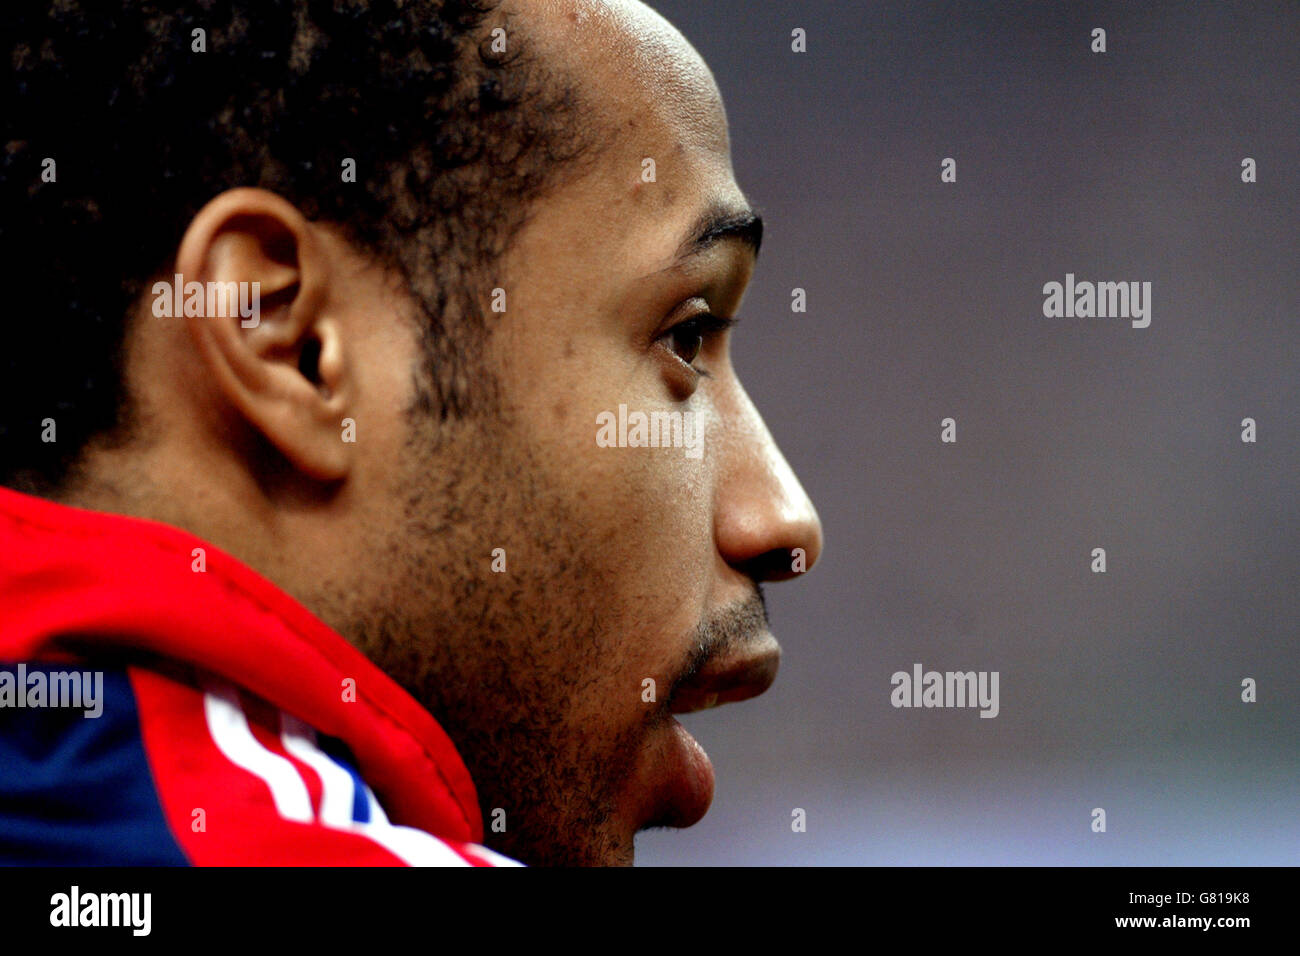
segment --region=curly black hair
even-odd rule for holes
[[[467,367],[482,336],[486,275],[524,220],[528,206],[574,167],[593,142],[573,81],[537,55],[491,0],[217,0],[96,3],[91,0],[8,0],[0,33],[11,60],[2,119],[0,249],[10,297],[0,345],[0,483],[39,492],[60,487],[90,440],[121,441],[132,421],[123,379],[124,332],[128,316],[153,277],[166,274],[189,220],[213,196],[238,185],[265,187],[293,202],[310,219],[337,223],[354,243],[405,279],[421,309],[429,375],[423,404],[446,419],[474,406]],[[42,441],[44,420],[56,420],[57,442]],[[343,160],[355,160],[356,182],[343,182]]]

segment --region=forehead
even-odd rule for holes
[[[668,20],[637,0],[543,0],[531,3],[524,1],[522,13],[531,38],[545,58],[561,66],[578,81],[586,105],[612,132],[638,128],[643,140],[657,134],[686,149],[698,149],[726,155],[729,150],[725,112],[714,77],[700,55]]]
[[[743,207],[746,203],[732,172],[726,116],[715,80],[700,55],[671,24],[645,5],[631,0],[543,0],[522,5],[521,17],[539,54],[576,80],[585,115],[597,128],[600,156],[579,181],[549,199],[534,218],[534,239],[552,244],[564,243],[572,257],[589,256],[616,272],[620,265],[644,273],[671,262],[690,228],[706,210]]]

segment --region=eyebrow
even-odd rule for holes
[[[677,257],[678,261],[701,254],[723,240],[738,240],[751,250],[753,256],[757,258],[761,245],[764,227],[762,216],[752,208],[719,207],[715,206],[706,211],[696,222],[685,241],[680,245]]]

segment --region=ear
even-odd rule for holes
[[[218,393],[298,470],[317,481],[338,481],[347,475],[352,462],[352,445],[342,440],[342,423],[352,398],[341,328],[328,311],[330,285],[339,272],[315,228],[292,204],[264,189],[238,188],[218,195],[195,215],[179,246],[173,283],[184,283],[181,297],[186,324],[204,370]]]

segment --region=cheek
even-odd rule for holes
[[[546,463],[551,486],[562,490],[591,532],[599,536],[600,561],[627,569],[620,577],[642,577],[631,573],[633,568],[657,569],[650,577],[680,569],[680,581],[695,579],[712,564],[712,510],[714,466],[706,440],[707,428],[679,431],[656,440],[652,431],[642,432],[658,442],[660,447],[637,447],[636,408],[634,400],[572,395],[534,401],[525,426],[537,460]]]
[[[678,666],[689,649],[692,634],[705,609],[714,562],[710,484],[707,463],[683,460],[680,450],[668,448],[596,448],[588,452],[599,481],[585,489],[590,501],[602,503],[591,511],[599,519],[604,545],[596,560],[606,567],[617,586],[609,600],[618,602],[628,666],[637,670],[637,676],[657,676]]]
[[[707,427],[680,431],[676,448],[660,439],[660,447],[635,447],[633,412],[684,411],[695,403],[669,403],[657,367],[610,346],[597,353],[600,337],[577,338],[567,355],[568,340],[557,334],[552,341],[533,343],[533,360],[546,346],[547,374],[510,377],[506,397],[514,412],[516,440],[527,443],[541,489],[561,500],[575,527],[563,533],[599,577],[603,649],[618,682],[661,675],[680,666],[705,607],[716,568],[717,552],[713,536],[714,464]]]
[[[713,463],[706,451],[700,458],[689,458],[682,447],[603,447],[597,443],[597,409],[577,411],[571,401],[562,412],[540,403],[528,433],[540,482],[563,503],[563,509],[577,526],[563,532],[600,581],[600,615],[606,632],[600,636],[613,681],[639,683],[646,676],[660,681],[681,664],[706,605],[716,560],[712,523]],[[538,430],[538,419],[553,426]]]

